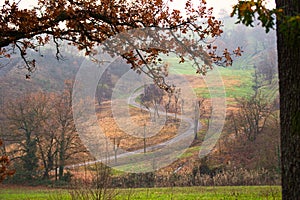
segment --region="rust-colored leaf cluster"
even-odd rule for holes
[[[0,182],[1,182],[9,176],[12,176],[15,172],[15,170],[13,170],[9,169],[10,161],[10,160],[7,155],[0,155]],[[3,142],[0,138],[0,146],[4,145],[3,144]]]
[[[87,1],[83,0],[59,0],[55,1],[43,0],[39,0],[37,6],[31,9],[21,9],[16,2],[6,1],[0,10],[1,14],[0,23],[0,56],[9,57],[12,53],[17,52],[25,62],[25,66],[30,74],[35,70],[36,66],[35,60],[28,58],[27,53],[28,48],[39,52],[39,47],[43,46],[51,42],[56,45],[56,57],[60,59],[60,48],[62,41],[67,41],[68,44],[76,46],[80,50],[85,51],[85,55],[92,56],[97,55],[96,47],[102,45],[109,54],[114,55],[120,55],[124,58],[131,64],[133,69],[140,73],[144,72],[153,79],[162,80],[161,74],[156,70],[160,54],[174,53],[179,57],[180,62],[184,62],[184,56],[192,60],[198,72],[205,71],[201,69],[204,65],[206,69],[211,68],[211,64],[219,61],[220,58],[228,60],[229,65],[232,61],[230,55],[224,52],[222,56],[217,56],[215,51],[211,51],[207,52],[203,45],[204,38],[215,38],[222,34],[222,23],[212,16],[212,8],[207,8],[205,0],[199,1],[199,5],[193,5],[192,0],[187,0],[185,7],[185,15],[181,11],[176,9],[172,9],[162,0],[91,0]],[[112,43],[107,42],[115,36],[126,33],[130,34]],[[144,41],[148,38],[151,39],[147,47],[139,45],[136,40]],[[159,29],[163,32],[137,31],[148,29]],[[131,48],[126,49],[126,45]]]
[[[218,48],[217,46],[213,46],[210,44],[208,45],[207,46],[207,50],[209,55],[215,64],[223,66],[231,66],[233,62],[232,56],[241,56],[243,51],[240,47],[238,47],[234,50],[231,53],[226,47],[223,51],[221,56],[220,57],[217,53]]]

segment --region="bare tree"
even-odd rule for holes
[[[175,116],[175,122],[177,119],[177,115],[180,110],[179,106],[180,108],[179,101],[181,93],[181,89],[179,88],[177,89],[176,89],[173,95],[174,95],[174,104],[175,112],[174,110]]]
[[[117,162],[117,152],[119,148],[121,141],[122,138],[120,137],[114,137],[113,140],[113,146],[115,163]]]
[[[57,157],[56,168],[58,168],[58,176],[60,180],[63,179],[64,169],[66,165],[66,161],[76,154],[82,152],[86,152],[86,148],[82,145],[75,127],[72,110],[72,83],[66,80],[66,87],[62,94],[56,96],[55,98],[56,100],[53,109],[53,114],[54,118],[52,126],[51,126],[55,132],[55,137],[57,148],[56,146],[57,152]]]
[[[245,134],[248,140],[253,141],[256,139],[257,135],[258,135],[264,130],[266,123],[267,120],[270,116],[272,112],[271,105],[263,96],[261,93],[258,93],[257,96],[254,96],[249,99],[245,98],[236,99],[240,106],[240,109],[236,115],[232,118],[235,129],[236,134]]]
[[[263,78],[269,85],[272,84],[273,81],[278,73],[277,62],[277,55],[275,49],[271,49],[263,53],[263,59],[258,64],[257,69],[259,73]]]
[[[164,105],[165,109],[165,119],[167,123],[168,120],[168,112],[170,108],[171,102],[172,93],[168,93],[168,98],[167,102],[166,100]]]
[[[100,80],[99,81],[97,88],[96,95],[97,100],[99,105],[105,100],[107,100],[111,98],[112,94],[113,83],[112,80],[112,75],[107,69],[103,74]]]
[[[25,177],[29,179],[34,178],[38,167],[38,143],[42,134],[43,130],[41,127],[45,126],[46,121],[50,116],[48,109],[48,97],[43,93],[39,92],[34,94],[28,94],[23,97],[16,100],[12,100],[8,102],[6,106],[5,113],[6,118],[8,127],[12,133],[11,135],[12,139],[18,144],[19,148],[15,150],[17,157],[21,159]]]
[[[71,100],[72,94],[71,88],[72,84],[67,81],[66,84],[66,88],[61,94],[53,93],[43,93],[41,92],[28,94],[23,97],[16,100],[11,100],[6,104],[5,113],[6,126],[11,134],[7,138],[17,145],[11,152],[13,155],[13,159],[19,158],[22,162],[22,168],[26,179],[37,177],[38,168],[42,165],[42,177],[45,179],[49,179],[51,170],[58,169],[58,173],[55,177],[61,180],[63,179],[66,162],[76,154],[80,152],[86,152],[86,150],[83,146],[75,129],[72,111],[72,104]]]
[[[195,135],[194,139],[198,139],[198,133],[197,135],[198,131],[199,119],[200,115],[204,114],[205,112],[204,108],[204,104],[205,98],[199,98],[198,101],[195,102],[194,115],[194,135]]]
[[[195,102],[194,113],[194,138],[195,140],[198,139],[198,133],[197,135],[198,131],[199,115],[199,103],[197,102]]]
[[[117,193],[116,189],[111,188],[112,184],[111,168],[101,163],[96,163],[90,168],[93,170],[87,170],[87,168],[85,168],[85,173],[90,176],[86,176],[84,180],[79,180],[75,182],[75,186],[74,184],[75,189],[69,191],[70,194],[72,199],[80,199],[103,200],[107,200],[116,199]]]
[[[52,131],[54,130],[49,129],[48,126],[43,128],[45,128],[45,134],[36,138],[37,140],[37,144],[39,152],[39,159],[41,160],[43,167],[44,170],[43,175],[43,179],[49,179],[50,177],[50,175],[49,174],[52,169],[53,171],[54,163],[54,159],[57,153],[56,147],[55,132]]]
[[[160,89],[157,85],[153,84],[148,85],[150,86],[145,86],[144,89],[144,93],[142,96],[141,101],[143,105],[147,108],[153,107],[154,108],[153,117],[152,119],[155,121],[156,121],[156,116],[159,117],[158,108],[163,99],[164,91]]]

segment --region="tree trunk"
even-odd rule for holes
[[[282,191],[283,199],[294,200],[299,199],[300,195],[300,75],[299,77],[300,69],[300,41],[299,36],[295,35],[294,31],[290,31],[290,27],[286,26],[286,30],[282,31],[281,26],[282,21],[278,20],[277,23],[277,41],[278,57],[279,77],[280,97],[281,143]],[[277,8],[283,8],[286,16],[300,15],[300,0],[276,0],[276,4]]]
[[[60,164],[59,169],[59,174],[58,172],[59,180],[63,180],[64,170],[64,164]]]
[[[65,160],[65,159],[64,155],[61,151],[59,157],[59,161],[58,174],[59,180],[62,180],[64,175]]]
[[[62,180],[63,178],[64,173],[65,159],[65,135],[64,130],[62,130],[61,135],[61,140],[59,150],[59,173],[58,171],[59,180]]]
[[[197,101],[196,100],[194,111],[194,140],[197,140],[198,138],[198,134],[197,136],[198,130],[199,118],[200,112],[199,114],[200,104],[200,100],[199,102]]]

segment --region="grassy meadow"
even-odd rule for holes
[[[219,67],[215,66],[214,70],[208,71],[208,75],[209,74],[213,76],[216,75],[220,76],[222,80],[224,85],[217,86],[208,88],[205,82],[205,77],[196,73],[196,69],[194,69],[189,61],[179,64],[178,62],[178,58],[174,57],[168,57],[167,61],[171,67],[170,68],[170,73],[177,74],[185,75],[190,82],[194,90],[197,95],[206,98],[210,98],[217,94],[219,90],[220,90],[224,87],[226,94],[226,98],[234,98],[239,97],[250,96],[253,92],[252,87],[253,83],[253,79],[252,74],[253,76],[254,70],[252,69],[239,69],[232,67]],[[199,79],[195,79],[195,76],[203,77]]]
[[[245,199],[249,200],[272,199],[272,200],[281,199],[281,186],[225,186],[223,187],[185,187],[163,188],[147,188],[125,189],[118,189],[108,192],[114,194],[114,199],[120,200],[124,199],[157,200],[166,200],[170,199],[175,200],[190,200],[202,199],[223,200],[228,200]],[[72,199],[69,190],[40,189],[12,188],[2,188],[0,191],[0,199],[11,200],[19,199],[20,200],[46,200],[44,199],[53,200],[67,200]]]

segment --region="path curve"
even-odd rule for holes
[[[161,149],[167,145],[181,141],[183,139],[188,136],[194,135],[194,119],[184,115],[181,115],[177,114],[177,118],[186,122],[189,124],[189,128],[184,132],[169,140],[152,146],[146,147],[146,151],[148,152]],[[154,112],[154,109],[152,108],[147,109],[146,107],[140,104],[135,101],[137,97],[143,93],[142,91],[140,91],[133,93],[127,100],[127,104],[140,109],[151,112]],[[100,162],[104,162],[106,161],[102,159],[97,159],[99,160],[90,161],[82,163],[74,164],[66,166],[65,165],[65,169],[70,169],[82,166],[95,164]],[[117,159],[139,153],[143,153],[144,149],[144,148],[136,150],[133,151],[120,154],[117,155]],[[159,114],[164,116],[165,118],[166,113],[160,110],[158,112]],[[197,133],[201,128],[201,124],[198,120]],[[168,116],[176,118],[174,113],[167,113]],[[105,160],[115,160],[114,159],[116,158],[114,156],[110,156],[110,157]]]

